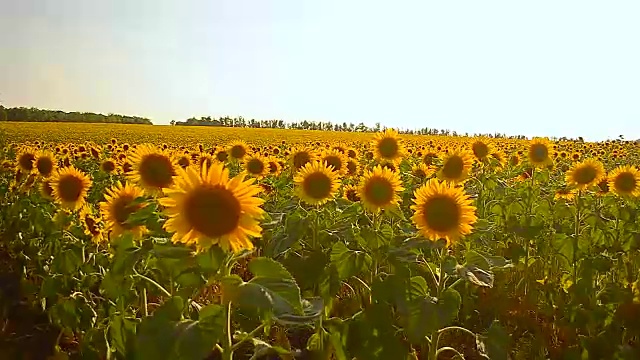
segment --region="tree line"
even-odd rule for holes
[[[68,122],[91,123],[111,123],[134,124],[144,124],[153,125],[150,119],[140,117],[115,114],[102,114],[87,112],[66,112],[58,110],[49,110],[34,108],[17,107],[13,108],[6,108],[0,105],[0,121],[29,122]]]
[[[335,124],[331,122],[312,121],[304,120],[295,122],[286,122],[283,120],[266,120],[246,119],[242,116],[238,117],[231,117],[227,116],[215,118],[208,116],[197,118],[193,117],[189,118],[184,121],[177,121],[173,120],[169,123],[173,126],[201,126],[224,127],[251,128],[289,129],[304,130],[332,131],[349,132],[378,132],[387,129],[378,122],[373,126],[368,126],[362,122],[357,124],[344,122],[341,124]],[[461,136],[473,136],[467,133],[464,134],[448,130],[425,127],[418,129],[396,129],[403,134],[426,135]],[[500,133],[494,133],[492,134],[472,134],[474,136],[483,136],[494,138],[526,139],[525,135],[510,136]]]

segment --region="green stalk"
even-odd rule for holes
[[[573,284],[576,284],[577,280],[577,259],[578,241],[580,229],[580,201],[581,191],[578,191],[577,195],[575,199],[576,208],[575,223],[574,231],[573,246]]]
[[[444,271],[443,271],[446,252],[446,247],[440,251],[439,275],[437,285],[436,298],[440,299],[442,293],[444,289],[445,284]],[[430,338],[430,344],[428,360],[437,360],[438,355],[438,351],[439,333],[440,329],[439,329],[431,333]]]

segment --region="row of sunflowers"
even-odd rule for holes
[[[246,142],[235,140],[186,144],[123,142],[115,137],[105,143],[25,141],[4,144],[1,172],[3,252],[20,264],[20,290],[45,313],[60,333],[52,347],[56,355],[83,358],[125,357],[202,359],[211,356],[225,359],[251,357],[366,359],[511,358],[638,358],[640,329],[636,320],[640,317],[640,228],[636,222],[640,180],[636,144],[624,142],[587,143],[542,139],[516,140],[484,138],[403,137],[390,128],[365,140],[348,143],[329,139],[331,134],[309,132],[302,141],[281,140]]]

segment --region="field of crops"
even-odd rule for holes
[[[3,135],[0,156],[0,303],[2,307],[0,349],[3,358],[18,359],[38,348],[37,357],[96,359],[430,359],[640,359],[640,229],[638,201],[640,180],[638,144],[622,141],[594,143],[428,136],[400,136],[390,129],[377,134],[278,130],[154,126],[150,125],[0,124]]]

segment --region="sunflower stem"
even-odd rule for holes
[[[575,198],[576,212],[575,219],[575,223],[573,243],[573,284],[576,284],[577,280],[577,257],[578,243],[580,228],[580,202],[581,192],[579,189],[577,195]]]
[[[444,267],[444,263],[447,252],[446,247],[439,251],[439,273],[436,290],[436,298],[440,299],[445,286]],[[441,329],[437,329],[431,333],[430,338],[429,356],[428,357],[429,360],[437,360],[438,354],[438,348],[439,336]]]
[[[536,169],[534,165],[531,174],[531,184],[528,198],[527,216],[527,225],[530,226],[531,224],[531,218],[533,210],[533,202],[535,181],[535,177]],[[524,295],[526,295],[528,291],[528,271],[530,251],[530,239],[525,238],[525,258],[523,279],[524,287]]]

